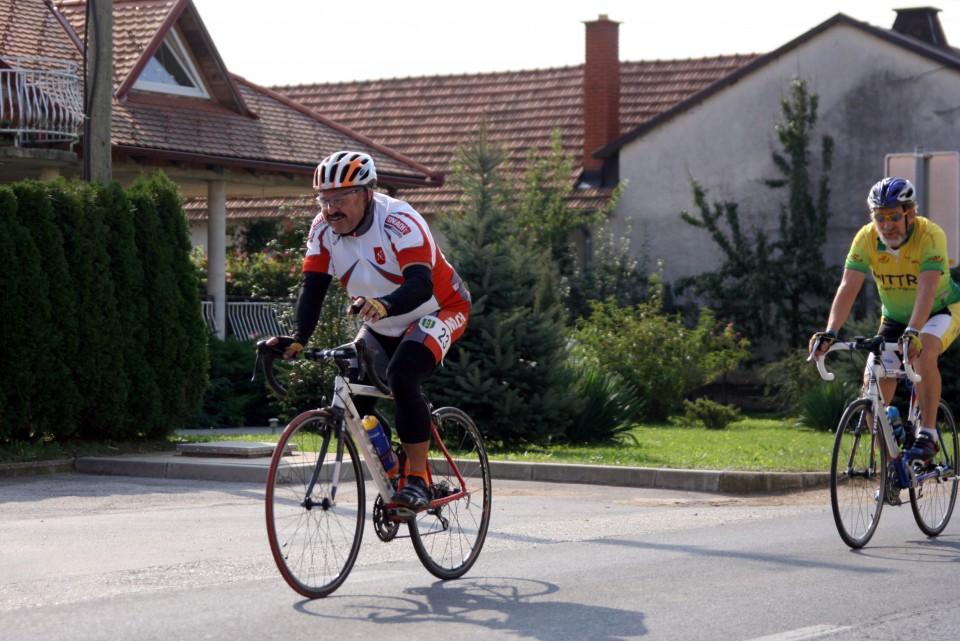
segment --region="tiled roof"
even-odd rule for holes
[[[115,0],[113,20],[114,32],[113,46],[114,50],[113,87],[119,87],[132,70],[150,44],[158,34],[161,40],[166,32],[161,33],[161,28],[173,9],[178,4],[177,0],[139,0],[133,3],[122,0]],[[86,0],[59,0],[55,5],[68,19],[78,34],[83,34],[86,14]]]
[[[320,158],[339,149],[350,148],[369,153],[376,159],[382,183],[401,185],[432,184],[436,172],[269,90],[229,75],[190,0],[114,0],[114,90],[127,87],[113,102],[112,140],[114,153],[125,159],[149,159],[156,164],[175,162],[204,168],[213,164],[240,171],[303,176],[303,190],[309,194],[312,172]],[[0,0],[0,57],[29,56],[75,61],[82,73],[82,42],[77,34],[83,34],[86,17],[86,0],[62,0],[48,3],[43,0]],[[211,100],[182,97],[131,89],[137,75],[175,24],[214,94]]]
[[[228,200],[229,216],[231,220],[256,220],[281,216],[288,217],[300,217],[311,219],[316,215],[317,207],[313,194],[299,198],[236,198]],[[207,216],[206,199],[196,199],[185,202],[184,207],[189,220],[206,220]]]
[[[430,167],[448,169],[456,147],[478,131],[485,118],[489,138],[507,147],[510,156],[507,164],[521,171],[528,149],[548,150],[553,129],[559,129],[565,153],[579,159],[583,144],[583,65],[552,69],[448,76],[437,76],[278,87],[274,90],[337,122],[347,126]],[[664,112],[753,60],[757,55],[737,55],[699,59],[621,63],[621,133],[625,133]],[[416,191],[415,202],[427,214],[454,205],[459,197],[451,186]],[[593,197],[582,194],[576,199],[581,206],[596,207],[610,190],[592,190]]]
[[[22,0],[0,0],[0,15],[3,19],[0,23],[0,52],[4,58],[13,57],[50,58],[82,63],[82,59],[76,47],[62,28],[55,17],[41,0],[33,0],[26,2]]]

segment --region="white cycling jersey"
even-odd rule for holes
[[[334,232],[319,213],[311,225],[303,271],[327,273],[338,279],[351,297],[383,297],[395,291],[404,281],[402,273],[407,266],[419,264],[431,267],[434,293],[429,300],[410,312],[385,318],[369,324],[374,331],[389,336],[400,336],[422,317],[444,309],[460,308],[469,310],[470,296],[460,277],[447,261],[438,247],[423,217],[407,203],[380,193],[374,193],[373,222],[363,233],[340,236]]]

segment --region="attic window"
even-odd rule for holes
[[[157,51],[143,70],[133,88],[148,91],[203,98],[210,97],[186,49],[175,31],[171,30],[166,37]]]

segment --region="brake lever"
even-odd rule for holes
[[[257,378],[257,372],[262,363],[262,356],[259,351],[256,354],[255,362],[252,376],[250,380],[251,382],[255,382]]]

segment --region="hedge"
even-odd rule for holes
[[[79,440],[135,440],[165,436],[182,427],[198,407],[207,385],[208,355],[195,274],[189,260],[189,234],[177,186],[162,175],[138,180],[126,193],[120,186],[64,181],[28,181],[0,187],[0,253],[7,263],[0,273],[0,323],[4,329],[6,348],[0,352],[0,443]]]

